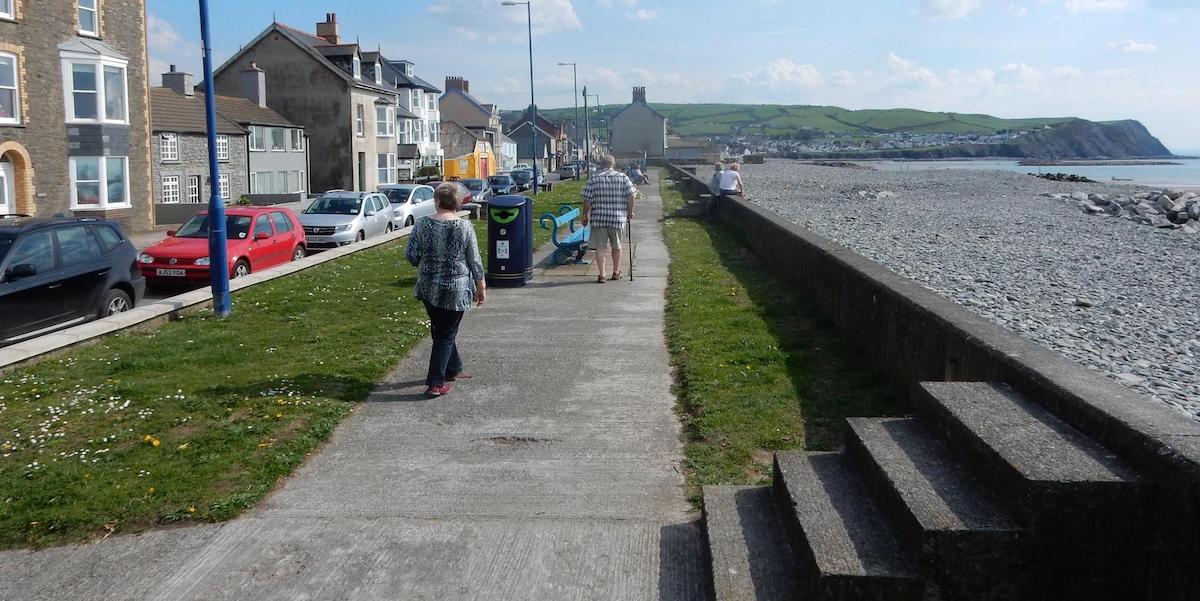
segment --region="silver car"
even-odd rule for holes
[[[436,213],[436,207],[434,201],[434,189],[430,186],[414,184],[395,184],[381,187],[379,191],[388,197],[391,203],[393,214],[393,224],[395,228],[399,228],[411,226],[420,218],[430,216]]]
[[[335,191],[325,194],[313,201],[311,205],[298,215],[310,248],[332,248],[357,242],[394,230],[392,205],[385,196],[379,193]]]

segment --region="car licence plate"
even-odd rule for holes
[[[326,243],[329,241],[327,237],[323,236],[307,236],[306,238],[308,242],[315,243]]]
[[[156,274],[159,276],[178,277],[186,277],[186,270],[180,269],[163,269],[161,268],[156,270]]]

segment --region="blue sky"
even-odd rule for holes
[[[535,79],[540,107],[570,106],[573,100],[571,70],[555,63],[572,60],[579,64],[579,84],[599,93],[604,104],[627,102],[633,85],[646,85],[650,101],[828,104],[852,108],[914,108],[1010,116],[1077,116],[1099,120],[1133,118],[1141,120],[1174,151],[1200,153],[1200,10],[1200,0],[855,0],[835,2],[805,0],[533,0]],[[466,76],[476,97],[511,109],[528,104],[528,65],[524,7],[503,7],[498,0],[359,0],[355,2],[304,0],[210,0],[214,22],[214,54],[220,62],[269,25],[273,19],[310,31],[326,12],[337,12],[343,36],[393,57],[415,61],[420,76],[440,86],[445,75]],[[151,63],[156,72],[171,62],[199,74],[199,31],[196,3],[186,0],[148,0]]]

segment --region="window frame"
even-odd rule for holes
[[[230,175],[227,173],[220,173],[218,180],[219,190],[222,200],[230,201],[231,185]]]
[[[0,0],[0,2],[8,2],[8,11],[0,10],[0,20],[16,21],[16,0]]]
[[[1,89],[11,89],[13,96],[13,117],[0,117],[0,124],[9,125],[18,125],[22,124],[23,113],[21,99],[21,65],[20,57],[14,53],[0,51],[0,59],[11,59],[13,67],[13,86],[0,88]]]
[[[376,105],[376,137],[395,139],[396,128],[395,125],[395,107],[388,105]],[[380,116],[381,109],[383,112],[382,120]],[[383,128],[383,133],[379,130]]]
[[[228,162],[230,159],[230,140],[228,135],[222,135],[220,134],[216,136],[216,154],[218,161]]]
[[[259,172],[249,172],[249,194],[258,194],[258,186]]]
[[[381,63],[377,60],[374,67],[374,77],[376,85],[383,85],[382,74],[382,70]]]
[[[268,135],[271,152],[287,152],[290,144],[286,128],[274,127],[265,128],[265,129],[269,135]],[[277,148],[275,136],[277,131],[281,134],[280,144]]]
[[[357,80],[362,80],[362,64],[361,57],[357,53],[352,56],[352,71],[353,77]]]
[[[160,162],[167,163],[175,163],[179,162],[179,137],[177,133],[169,132],[163,132],[159,134],[160,154]]]
[[[380,185],[395,184],[396,158],[396,153],[377,153],[377,180]],[[381,167],[379,163],[380,158],[384,160],[385,164]],[[384,172],[386,169],[386,175]]]
[[[199,204],[202,202],[201,198],[201,177],[197,175],[193,175],[187,177],[187,204]]]
[[[267,151],[266,145],[267,139],[266,127],[254,125],[256,126],[251,126],[248,144],[248,148],[250,152],[263,152]],[[257,134],[261,134],[262,138],[261,143],[257,143]]]
[[[75,0],[76,10],[76,15],[79,28],[78,29],[78,34],[95,38],[99,38],[101,34],[100,5],[100,0],[90,0],[93,7],[89,8],[83,6],[84,2],[89,0]],[[90,11],[92,14],[95,31],[84,29],[83,16],[83,11]]]
[[[71,210],[102,211],[118,209],[131,208],[129,181],[129,158],[125,156],[73,156],[68,158]],[[102,192],[98,198],[99,202],[95,205],[80,205],[78,197],[77,161],[82,159],[96,159],[99,163],[98,181],[102,184]],[[116,203],[110,202],[107,191],[108,183],[108,165],[110,160],[121,160],[122,164],[123,192],[123,201]],[[89,182],[96,180],[83,180]]]
[[[297,128],[288,129],[288,150],[294,152],[303,152],[305,147],[304,140],[304,130]]]
[[[161,198],[160,202],[164,204],[180,204],[182,197],[182,193],[180,183],[180,176],[176,175],[171,175],[167,176],[162,176],[160,182]]]
[[[355,131],[357,137],[365,137],[365,105],[360,103],[356,104],[355,123]]]
[[[307,193],[307,182],[305,172],[306,171],[302,169],[297,172],[299,173],[298,188],[297,193]]]
[[[128,61],[97,55],[66,51],[60,53],[66,124],[116,124],[129,125]],[[96,90],[79,93],[95,93],[96,118],[77,118],[73,72],[76,65],[90,66],[95,76]],[[122,72],[121,89],[123,114],[117,119],[109,118],[107,109],[108,94],[104,70],[109,67],[118,69]]]

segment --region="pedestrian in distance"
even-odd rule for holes
[[[714,172],[709,182],[708,187],[711,196],[705,210],[706,217],[710,220],[714,219],[717,207],[718,199],[721,194],[721,183],[723,174],[725,170],[721,163],[714,164]]]
[[[634,205],[638,191],[636,186],[629,176],[615,169],[615,158],[606,154],[600,160],[601,170],[591,177],[581,193],[583,201],[582,224],[590,227],[589,246],[596,251],[596,263],[599,269],[597,283],[605,283],[606,252],[610,251],[613,264],[611,280],[621,280],[621,235],[628,223],[635,216]]]
[[[475,230],[470,223],[457,217],[461,202],[456,185],[443,182],[434,192],[436,214],[416,221],[405,252],[408,261],[419,269],[413,296],[423,302],[429,318],[433,344],[426,380],[426,394],[433,397],[449,394],[457,380],[467,378],[456,342],[459,326],[466,310],[483,305],[486,299],[486,283]]]
[[[722,172],[720,182],[721,194],[725,196],[744,196],[743,180],[740,174],[740,165],[736,162],[729,165],[728,169]]]

